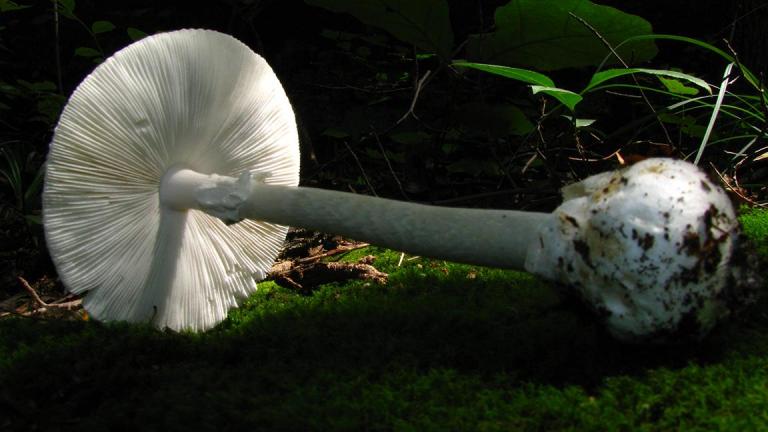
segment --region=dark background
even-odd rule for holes
[[[519,83],[481,75],[467,81],[431,59],[415,60],[414,49],[349,15],[332,13],[297,0],[126,1],[112,2],[78,0],[72,17],[58,15],[58,32],[52,1],[22,2],[30,8],[0,13],[0,164],[8,173],[13,163],[18,169],[17,182],[0,177],[0,286],[14,291],[14,275],[23,274],[33,277],[54,273],[47,257],[40,223],[40,171],[58,114],[70,93],[101,59],[132,42],[126,29],[135,28],[147,34],[183,28],[208,28],[231,34],[262,54],[276,70],[294,106],[300,128],[303,184],[435,204],[549,210],[558,204],[557,188],[583,176],[616,166],[617,160],[609,156],[618,150],[629,161],[655,155],[681,157],[696,149],[698,140],[680,134],[664,135],[652,122],[631,128],[624,127],[648,112],[646,107],[607,95],[597,95],[584,104],[584,116],[599,119],[599,130],[576,132],[564,119],[550,118],[540,123],[536,136],[510,136],[493,119],[467,118],[459,108],[478,101],[514,100],[535,122],[544,102]],[[768,17],[765,0],[715,1],[599,1],[650,20],[655,32],[692,36],[727,50],[726,38],[743,63],[760,75],[766,68],[768,50],[764,25]],[[660,53],[649,67],[682,69],[713,83],[720,82],[725,61],[685,45],[659,42]],[[457,44],[471,34],[491,30],[494,10],[506,0],[450,0],[451,19]],[[752,200],[762,199],[765,169],[761,162],[739,167],[743,184],[759,185],[743,192]],[[552,75],[561,87],[577,89],[584,85],[595,70],[587,68],[556,71]],[[419,95],[413,116],[406,116],[413,99],[415,82],[426,70],[439,71]],[[731,175],[737,174],[723,153],[707,152],[708,161]],[[116,29],[93,37],[85,28],[100,20],[112,22]],[[327,34],[340,31],[356,36],[348,40],[334,39]],[[100,52],[92,57],[77,54],[84,47]],[[450,131],[458,121],[466,126],[459,136]]]

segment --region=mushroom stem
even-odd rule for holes
[[[201,174],[189,169],[171,168],[161,181],[160,198],[162,205],[178,210],[192,209],[203,211],[231,223],[245,218],[338,234],[408,253],[470,264],[523,270],[529,245],[536,240],[539,226],[552,215],[547,213],[500,210],[440,207],[306,187],[290,187],[266,184],[246,173],[239,178]]]

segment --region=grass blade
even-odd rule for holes
[[[730,63],[726,66],[719,92],[705,133],[693,163],[694,165],[698,165],[712,131],[715,122],[724,98],[729,82],[731,73],[734,63]]]

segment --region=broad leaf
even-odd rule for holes
[[[627,68],[623,69],[611,69],[599,72],[594,74],[588,85],[581,93],[584,94],[592,90],[596,87],[610,80],[620,77],[632,74],[647,74],[683,80],[700,87],[711,94],[711,87],[707,82],[701,79],[685,73],[675,71],[638,68]]]
[[[436,53],[445,59],[449,59],[453,48],[453,35],[450,23],[448,6],[446,0],[304,0],[307,4],[321,7],[336,12],[349,14],[367,24],[383,29],[402,41],[412,44],[424,51]]]
[[[55,0],[58,5],[58,12],[62,15],[70,19],[76,19],[74,14],[75,4],[75,0]]]
[[[531,87],[533,94],[544,93],[556,99],[569,109],[570,111],[574,111],[577,104],[583,99],[582,96],[571,91],[559,88],[533,85]]]
[[[535,68],[541,70],[547,70],[598,65],[610,54],[610,50],[600,38],[601,37],[614,47],[630,37],[652,33],[651,25],[643,19],[608,6],[597,5],[587,0],[512,0],[508,4],[497,9],[495,15],[496,30],[491,33],[471,36],[467,48],[468,55],[473,61]],[[649,60],[658,53],[655,44],[650,40],[642,40],[631,44],[626,44],[619,49],[619,55],[626,61],[632,62]],[[576,17],[580,18],[599,33],[599,37]],[[611,62],[617,62],[614,57]]]
[[[550,87],[554,87],[555,83],[547,76],[543,74],[529,70],[504,66],[465,62],[455,62],[452,66],[466,67],[475,69],[513,79],[530,84]]]
[[[143,31],[136,28],[130,27],[126,29],[126,32],[130,39],[134,42],[144,38],[145,37],[149,35]]]
[[[32,6],[24,5],[20,5],[13,1],[7,0],[0,0],[0,12],[6,12],[24,9],[31,7]]]
[[[96,57],[101,56],[101,54],[98,50],[88,47],[79,47],[75,49],[75,55],[82,57]]]
[[[91,31],[95,34],[103,33],[111,31],[115,29],[115,25],[108,21],[99,20],[93,23],[91,27]]]

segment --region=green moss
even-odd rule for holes
[[[753,241],[754,242],[759,253],[763,256],[768,256],[768,210],[757,208],[745,208],[742,209],[740,219],[744,230]]]
[[[421,259],[405,260],[398,268],[399,254],[376,248],[352,252],[345,259],[354,260],[365,254],[377,255],[377,266],[391,275],[386,286],[360,282],[326,285],[310,296],[302,296],[268,282],[216,329],[203,334],[180,334],[158,331],[146,325],[109,324],[11,319],[0,320],[0,430],[246,430],[541,430],[768,430],[768,319],[764,316],[765,301],[746,315],[722,327],[700,344],[657,347],[620,345],[609,339],[575,301],[557,295],[552,288],[524,274]],[[765,212],[747,212],[742,218],[747,235],[763,243],[768,224]]]

